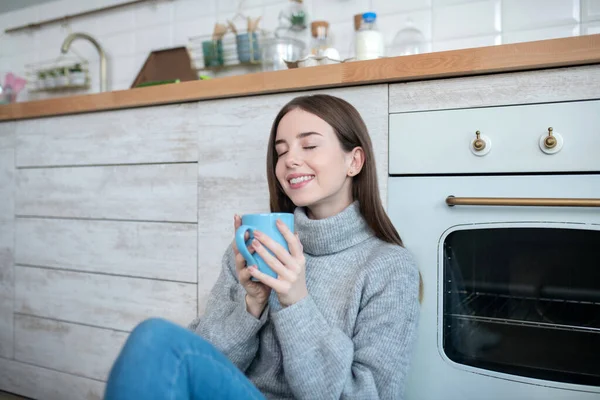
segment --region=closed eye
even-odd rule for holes
[[[306,146],[302,148],[308,150],[314,149],[318,146]]]
[[[287,153],[287,151],[285,151],[277,155],[277,157],[280,157]]]

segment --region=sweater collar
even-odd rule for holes
[[[333,216],[318,220],[308,218],[305,207],[299,207],[294,210],[295,224],[295,229],[304,248],[304,252],[310,255],[317,256],[336,253],[356,245],[364,241],[374,235],[360,212],[358,201],[355,201],[341,212]]]

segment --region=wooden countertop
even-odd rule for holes
[[[585,36],[431,53],[366,61],[272,72],[258,73],[201,81],[195,81],[159,86],[18,103],[0,106],[0,121],[128,108],[203,100],[322,88],[398,82],[503,72],[600,63],[600,34]]]

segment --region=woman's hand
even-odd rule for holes
[[[277,292],[280,304],[284,307],[290,306],[301,300],[308,295],[305,276],[305,258],[303,252],[303,248],[297,235],[294,235],[284,223],[277,219],[277,227],[287,242],[290,250],[289,252],[282,246],[263,233],[254,230],[254,240],[251,247],[256,251],[278,276],[276,279],[259,271],[256,267],[252,266],[248,268],[251,275],[258,279],[263,283]],[[273,252],[274,256],[267,251],[267,248]]]
[[[249,269],[247,267],[246,261],[237,248],[235,239],[233,242],[233,249],[235,257],[236,270],[238,275],[239,282],[243,286],[247,293],[245,301],[246,301],[247,309],[254,317],[259,318],[267,304],[271,289],[271,288],[260,282],[257,282],[250,280],[251,276]],[[240,216],[236,215],[234,217],[234,233],[243,224]],[[249,252],[253,253],[254,251],[250,245]],[[247,232],[245,236],[249,236]]]

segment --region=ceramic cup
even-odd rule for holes
[[[222,40],[209,40],[202,42],[202,45],[204,60],[205,67],[215,67],[224,65],[223,52],[223,45]]]
[[[252,32],[251,34],[247,33],[241,34],[236,35],[236,42],[239,61],[242,63],[246,63],[260,60],[260,49],[258,39],[256,32]]]
[[[242,225],[237,229],[235,237],[237,248],[246,260],[248,266],[252,265],[256,265],[259,271],[276,278],[277,274],[273,271],[257,253],[251,254],[247,248],[251,243],[254,238],[254,230],[257,230],[265,234],[289,251],[288,243],[277,227],[276,222],[278,218],[294,233],[294,215],[291,213],[266,213],[264,214],[247,214],[242,216]],[[245,239],[245,235],[247,231],[250,237],[246,243]],[[266,250],[273,254],[269,249],[265,247]]]

